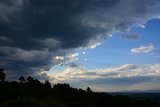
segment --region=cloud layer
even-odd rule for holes
[[[152,90],[152,89],[156,90],[160,89],[160,85],[156,86],[156,89],[154,84],[154,87],[153,84],[160,82],[160,64],[145,65],[143,66],[131,64],[127,64],[119,67],[100,69],[88,70],[83,68],[73,67],[69,67],[57,73],[50,74],[50,75],[53,79],[52,83],[59,82],[68,82],[77,87],[85,87],[90,86],[92,87],[98,91],[113,91],[132,90]]]
[[[145,24],[148,20],[159,17],[160,11],[160,1],[158,0],[118,0],[69,0],[71,1],[63,0],[26,0],[7,0],[3,1],[0,1],[0,61],[0,65],[9,72],[14,72],[18,75],[28,75],[36,73],[41,73],[41,71],[48,69],[53,65],[57,64],[57,56],[61,56],[67,58],[66,55],[71,54],[78,49],[90,48],[94,48],[110,35],[115,32],[127,33],[132,26],[141,26]],[[133,36],[125,36],[128,38],[136,37],[136,35],[130,34]],[[64,60],[60,59],[59,63]],[[67,59],[70,60],[70,58]]]

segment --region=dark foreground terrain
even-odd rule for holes
[[[4,81],[0,81],[0,107],[120,107],[118,106],[127,107],[160,107],[160,102],[159,104],[160,99],[159,94],[144,94],[122,94],[111,94],[94,92],[88,87],[86,90],[78,89],[73,88],[68,85],[70,84],[57,84],[52,87],[51,86],[48,80],[44,83],[42,83],[38,80],[31,77],[29,77],[26,79],[22,77],[21,77],[19,81],[17,82],[14,81],[10,82]]]
[[[109,93],[103,93],[93,92],[89,87],[85,90],[80,89],[76,89],[69,86],[69,84],[56,84],[52,87],[49,81],[47,81],[47,80],[43,83],[38,80],[33,78],[30,76],[26,79],[22,76],[20,77],[18,81],[10,81],[12,82],[5,81],[5,74],[3,69],[0,69],[0,107],[160,107],[160,94],[156,93],[147,93],[149,94],[143,93],[113,93],[107,94]]]

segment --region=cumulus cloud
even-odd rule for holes
[[[68,54],[64,56],[55,56],[55,58],[53,58],[53,62],[56,64],[63,65],[68,65],[73,62],[79,59],[78,58],[79,53],[74,53],[72,54]]]
[[[148,53],[154,50],[155,48],[155,46],[151,44],[147,46],[139,46],[141,47],[131,49],[131,52],[136,53]]]
[[[159,80],[160,78],[160,64],[145,65],[141,66],[142,65],[128,64],[127,64],[119,67],[108,68],[100,69],[96,69],[90,70],[82,68],[76,67],[69,67],[60,72],[51,74],[50,76],[54,78],[53,82],[68,82],[75,86],[79,87],[81,87],[76,85],[78,81],[79,83],[79,85],[85,83],[90,86],[94,86],[95,85],[94,89],[101,90],[102,86],[104,87],[106,85],[105,89],[109,86],[107,85],[111,85],[114,87],[112,87],[115,91],[128,89],[129,90],[140,89],[138,86],[142,85],[141,88],[143,91],[145,88],[142,87],[148,87],[147,89],[154,89],[154,87],[152,87],[152,83],[155,83],[160,82]],[[115,90],[115,87],[119,87],[119,85],[121,88],[120,90],[116,88],[118,90]],[[147,86],[143,85],[144,84],[142,83],[147,83]],[[113,89],[111,89],[107,91],[111,91]],[[122,88],[120,85],[124,86]],[[149,83],[150,83],[150,87],[149,88]],[[156,88],[159,89],[160,89],[160,87]],[[106,91],[108,90],[103,90]]]
[[[64,80],[71,79],[84,79],[91,78],[89,79],[102,78],[123,78],[130,77],[153,76],[160,76],[160,70],[159,72],[160,65],[155,65],[157,64],[153,65],[142,66],[131,64],[127,64],[119,67],[110,68],[100,69],[89,70],[81,68],[73,67],[69,67],[63,71],[61,72],[59,72],[53,75],[55,79],[57,76],[57,80],[60,78],[58,78],[59,76],[63,77]]]
[[[26,0],[4,0],[0,2],[0,49],[1,47],[0,56],[0,65],[5,68],[12,72],[19,71],[23,71],[25,74],[31,71],[35,73],[41,69],[39,68],[44,68],[58,64],[64,63],[68,60],[73,60],[72,56],[66,56],[75,53],[79,49],[90,48],[94,48],[99,45],[100,45],[102,41],[111,35],[116,32],[124,33],[127,32],[134,26],[144,25],[147,21],[154,18],[158,18],[160,13],[160,0],[121,0],[88,0],[90,1],[82,0],[69,0],[71,1],[63,0]],[[60,56],[58,60],[56,56]],[[135,35],[131,37],[135,37]]]

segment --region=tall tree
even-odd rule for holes
[[[25,78],[22,76],[20,77],[19,78],[20,83],[25,83]]]
[[[4,69],[0,68],[0,80],[3,81],[5,80],[5,76]]]
[[[93,91],[89,88],[91,87],[87,87],[86,92],[92,93],[91,92]]]
[[[51,88],[51,84],[50,84],[49,80],[45,80],[44,87],[45,85],[45,87],[50,89]]]

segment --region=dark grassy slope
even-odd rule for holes
[[[62,102],[50,99],[51,100],[46,99],[48,100],[42,99],[28,98],[22,98],[21,97],[11,100],[9,100],[0,104],[0,107],[65,107],[63,103]]]

